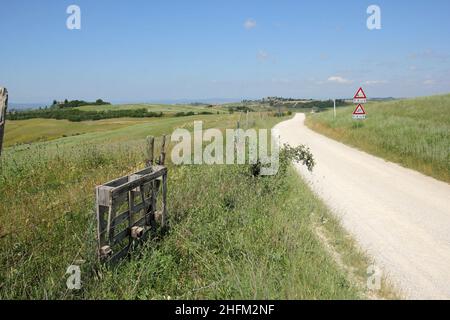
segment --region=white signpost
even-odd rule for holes
[[[336,119],[336,99],[333,99],[334,113],[334,119]]]
[[[360,87],[355,95],[353,99],[353,103],[358,105],[357,106],[352,115],[353,119],[358,120],[364,120],[366,117],[366,113],[363,105],[362,104],[367,102],[367,98],[362,88]]]

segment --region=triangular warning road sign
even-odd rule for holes
[[[358,105],[353,113],[353,115],[366,115],[366,113],[364,107],[360,104],[358,104]]]
[[[365,99],[367,98],[362,88],[360,87],[356,94],[355,93],[354,99]]]

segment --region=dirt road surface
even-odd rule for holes
[[[355,237],[362,249],[368,253],[382,270],[384,275],[395,285],[406,299],[450,299],[450,185],[347,146],[310,130],[304,124],[305,114],[296,114],[293,119],[278,124],[275,128],[275,134],[279,136],[280,142],[292,145],[304,144],[310,147],[317,164],[313,173],[308,172],[304,166],[297,165],[298,171],[308,182],[312,188],[333,211],[341,221],[342,225]]]

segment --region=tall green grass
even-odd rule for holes
[[[414,169],[446,182],[450,182],[450,95],[437,96],[388,102],[370,103],[366,105],[367,119],[359,122],[351,118],[354,107],[338,108],[336,121],[334,120],[332,111],[325,112],[308,116],[306,123],[311,128],[330,137],[391,161],[396,162],[406,167]]]
[[[144,131],[140,125],[107,133],[96,133],[7,149],[1,159],[0,196],[0,299],[119,299],[236,298],[249,299],[258,298],[289,299],[300,298],[323,299],[347,299],[364,297],[364,290],[348,277],[347,272],[339,266],[315,232],[318,225],[326,229],[332,245],[341,251],[351,265],[363,271],[368,262],[354,247],[324,206],[289,169],[273,177],[252,177],[248,165],[208,166],[169,166],[169,203],[170,232],[162,238],[149,241],[144,248],[117,266],[110,268],[98,266],[95,257],[94,187],[119,176],[127,174],[142,167],[145,150],[145,135],[161,133],[164,123]],[[66,268],[73,263],[81,266],[83,286],[80,291],[69,291],[66,287]],[[280,119],[255,120],[257,127],[270,127]],[[207,127],[218,125],[228,126],[226,119],[208,122]]]

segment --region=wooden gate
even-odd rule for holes
[[[98,254],[101,261],[113,263],[126,256],[135,245],[147,239],[149,234],[156,231],[159,225],[164,229],[167,225],[167,168],[163,166],[165,155],[165,136],[161,154],[157,165],[153,165],[153,138],[149,138],[150,156],[145,169],[109,182],[96,188],[96,198]]]

